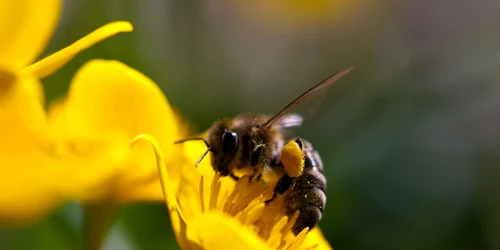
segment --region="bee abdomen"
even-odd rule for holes
[[[324,207],[326,203],[326,197],[324,191],[316,187],[313,187],[308,189],[296,189],[293,191],[288,193],[285,199],[286,212],[288,216],[292,216],[298,209],[300,211],[299,216],[297,220],[292,228],[292,230],[296,235],[301,232],[304,228],[308,227],[311,229],[320,221]]]
[[[291,190],[286,195],[285,199],[286,212],[288,216],[292,216],[298,209],[300,212],[299,216],[292,229],[292,230],[296,235],[301,232],[304,228],[309,227],[311,230],[321,219],[323,210],[326,204],[326,197],[325,193],[326,185],[326,179],[319,171],[309,171],[306,172],[295,180],[295,184]]]
[[[323,191],[323,193],[326,189],[326,180],[325,176],[321,173],[317,171],[309,171],[305,173],[304,173],[298,178],[297,178],[295,182],[294,189],[308,189],[317,188]]]

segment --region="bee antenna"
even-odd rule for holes
[[[195,137],[191,138],[187,138],[180,140],[174,142],[174,144],[178,144],[183,143],[187,141],[195,141],[200,140],[204,142],[207,147],[206,151],[205,151],[197,161],[195,164],[195,165],[197,168],[199,164],[204,158],[208,153],[210,151],[212,151],[211,147],[210,147],[208,142],[204,138],[198,137]]]
[[[199,163],[202,161],[209,151],[211,151],[210,147],[209,149],[208,147],[207,149],[201,156],[198,160],[195,165],[195,167],[198,167]]]
[[[191,141],[202,140],[206,145],[209,150],[210,148],[209,143],[204,138],[198,137],[195,137],[191,138],[187,138],[180,140],[174,142],[174,144],[178,144],[183,143],[187,141]]]

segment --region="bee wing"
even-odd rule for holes
[[[272,126],[291,127],[301,125],[303,120],[313,115],[318,109],[322,102],[325,90],[339,79],[343,77],[351,71],[353,68],[352,66],[331,76],[303,93],[275,115],[262,125],[263,126],[268,128]]]
[[[278,118],[273,124],[274,127],[281,127],[286,128],[300,126],[303,122],[303,116],[299,114],[291,113],[293,114],[285,114]]]

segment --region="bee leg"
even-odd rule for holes
[[[230,173],[229,176],[230,177],[234,180],[237,181],[239,180],[239,177],[235,176],[233,173]]]
[[[257,181],[261,181],[262,175],[262,173],[256,173],[251,176],[251,180],[252,182]]]
[[[265,146],[265,144],[258,144],[253,150],[250,160],[250,165],[252,166],[256,166],[259,162],[260,159],[264,152]]]
[[[281,195],[286,192],[289,188],[293,187],[293,185],[292,185],[295,178],[289,177],[289,176],[285,174],[279,180],[275,186],[273,195],[271,199],[265,201],[266,206],[276,198],[278,194]]]
[[[274,192],[272,198],[263,202],[265,202],[265,205],[269,206],[269,203],[273,201],[277,196],[277,194],[278,193]]]
[[[295,141],[301,150],[303,149],[303,142],[301,138],[299,137],[298,136],[295,140]]]

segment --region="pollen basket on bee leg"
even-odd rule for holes
[[[285,145],[281,153],[281,157],[280,158],[283,165],[288,176],[294,178],[298,177],[302,174],[304,165],[304,158],[302,150],[296,141],[291,141]]]

